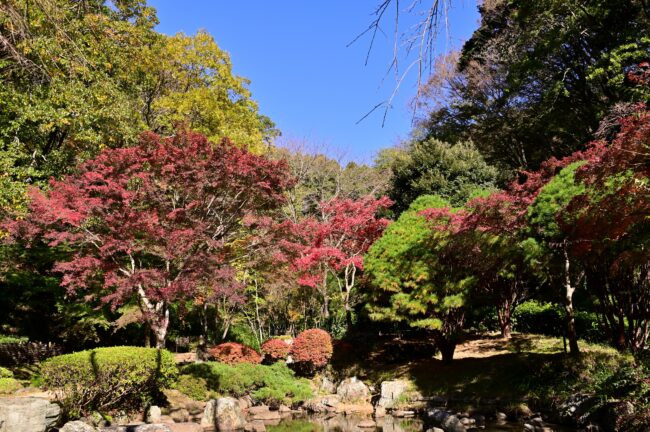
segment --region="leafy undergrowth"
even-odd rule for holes
[[[641,379],[624,375],[634,370],[632,357],[605,346],[581,342],[582,353],[577,359],[565,353],[562,339],[543,336],[516,334],[509,340],[493,337],[470,340],[458,346],[453,364],[444,364],[440,359],[430,355],[422,355],[416,359],[406,355],[409,350],[400,345],[409,344],[404,341],[385,341],[375,345],[374,349],[349,354],[345,359],[338,359],[335,369],[339,375],[356,375],[377,385],[384,380],[398,378],[409,379],[420,393],[427,396],[458,397],[464,399],[496,399],[508,402],[526,401],[537,407],[548,406],[574,393],[595,393],[607,398],[621,397],[624,392],[616,381],[640,383]],[[403,361],[396,358],[394,350],[405,353]]]
[[[292,405],[303,401],[312,396],[311,388],[308,380],[295,377],[293,372],[282,361],[269,366],[264,365],[243,363],[231,365],[215,362],[206,362],[188,365],[181,369],[182,374],[176,386],[179,391],[196,400],[204,400],[219,395],[236,396],[250,395],[257,401],[272,405],[283,404]]]

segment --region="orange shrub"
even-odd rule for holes
[[[257,364],[261,363],[262,357],[252,348],[242,344],[234,342],[228,342],[209,348],[208,351],[209,356],[214,360],[231,365],[239,363],[250,363]]]
[[[327,365],[332,356],[333,349],[331,336],[326,331],[319,329],[309,329],[299,334],[294,341],[290,350],[290,354],[294,362],[302,369],[309,371],[314,371]]]
[[[275,362],[286,359],[288,355],[290,350],[290,346],[284,341],[280,339],[274,338],[266,341],[262,344],[261,349],[265,357],[265,359],[271,362]]]

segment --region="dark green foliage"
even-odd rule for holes
[[[42,373],[46,388],[54,391],[66,417],[74,418],[96,411],[104,413],[119,409],[130,411],[136,410],[153,401],[159,394],[160,390],[170,386],[175,379],[178,372],[172,354],[167,351],[150,348],[132,347],[111,347],[90,350],[53,357],[42,364]]]
[[[422,195],[437,195],[449,201],[451,205],[458,207],[463,205],[480,191],[494,189],[497,181],[497,170],[486,163],[480,153],[471,142],[459,142],[455,144],[450,144],[434,139],[428,139],[421,141],[415,141],[410,144],[402,157],[393,157],[390,165],[393,175],[389,191],[389,196],[395,203],[391,208],[398,213],[405,211],[415,199]]]
[[[192,399],[203,401],[208,399],[210,395],[208,389],[206,380],[204,378],[183,374],[179,376],[179,377],[175,385],[175,388]]]
[[[239,397],[248,394],[258,401],[268,404],[275,404],[284,403],[289,405],[303,401],[311,397],[311,389],[308,380],[295,377],[293,372],[284,363],[279,362],[269,366],[243,363],[231,366],[226,364],[214,362],[207,362],[188,365],[182,369],[182,374],[202,379],[207,383],[207,391],[216,392],[220,394]],[[190,391],[201,392],[201,381],[186,381],[192,385]]]

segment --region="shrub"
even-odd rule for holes
[[[0,345],[3,344],[14,344],[23,343],[28,341],[27,337],[18,336],[4,335],[0,335]]]
[[[176,377],[177,371],[172,354],[168,351],[151,348],[133,347],[111,347],[90,350],[53,357],[42,364],[42,374],[46,389],[53,390],[66,418],[72,418],[87,414],[93,411],[106,412],[119,409],[128,411],[139,409],[159,396],[159,390],[168,387]]]
[[[13,378],[9,377],[0,378],[0,394],[10,394],[22,388],[21,383],[17,380]]]
[[[209,356],[213,359],[220,362],[228,364],[248,363],[259,364],[263,358],[252,348],[242,344],[234,342],[227,342],[208,349]]]
[[[326,331],[319,329],[309,329],[299,334],[294,341],[290,350],[290,354],[298,369],[306,373],[311,373],[327,365],[332,356],[333,349],[331,336]]]
[[[565,313],[562,307],[556,304],[539,302],[535,300],[529,300],[518,306],[513,313],[513,328],[516,332],[539,334],[550,336],[562,336],[565,331]],[[597,314],[593,312],[577,310],[575,314],[576,329],[580,338],[594,342],[601,342],[606,340],[606,333],[599,327]]]
[[[206,381],[204,378],[196,377],[189,375],[181,375],[176,383],[175,388],[192,399],[202,401],[208,400],[210,395]]]
[[[265,361],[273,363],[281,360],[285,360],[289,353],[290,348],[289,344],[280,339],[274,338],[266,341],[262,344],[261,349],[264,356]]]
[[[295,377],[293,372],[283,363],[278,362],[270,366],[246,363],[231,365],[213,362],[206,362],[188,365],[182,369],[183,374],[202,379],[207,383],[207,389],[220,394],[238,397],[248,394],[258,401],[272,405],[283,403],[289,405],[303,401],[311,397],[311,388],[308,380]]]
[[[0,343],[0,364],[7,366],[13,366],[29,364],[33,364],[62,353],[62,347],[53,343],[46,343],[34,341],[28,342],[14,342]]]
[[[0,367],[0,378],[13,378],[13,376],[14,376],[12,371],[3,367]]]

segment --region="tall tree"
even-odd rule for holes
[[[236,242],[246,240],[246,228],[242,220],[255,218],[278,210],[284,201],[284,190],[290,181],[284,163],[271,161],[238,148],[225,140],[216,146],[199,134],[182,132],[170,138],[163,138],[151,133],[143,135],[138,146],[121,149],[108,149],[81,165],[75,173],[50,182],[48,193],[32,189],[29,217],[7,224],[14,240],[41,238],[51,246],[65,244],[73,251],[69,259],[57,263],[55,270],[63,274],[62,284],[71,294],[98,289],[102,301],[115,307],[135,299],[147,323],[154,333],[157,347],[164,347],[169,324],[170,303],[187,299],[203,287],[218,296],[239,286],[233,283],[234,272],[231,265]]]

